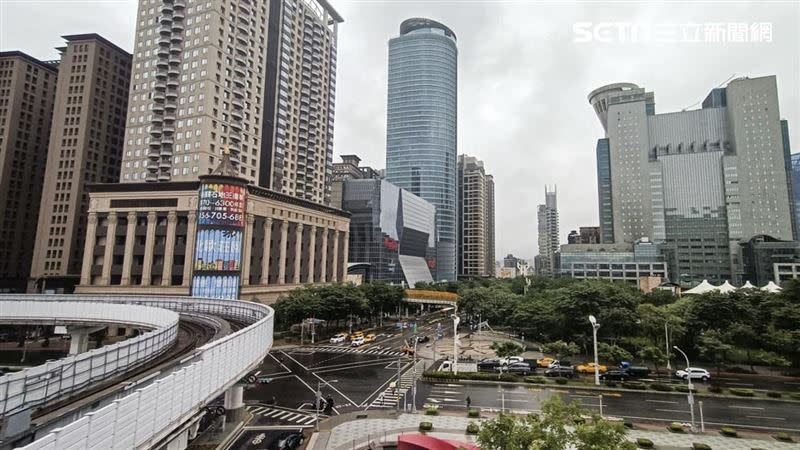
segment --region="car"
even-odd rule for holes
[[[595,372],[595,363],[591,362],[589,363],[581,364],[576,367],[576,371],[580,373],[585,373],[587,374]],[[608,366],[597,364],[600,373],[604,373],[608,370]]]
[[[560,360],[554,360],[549,364],[548,363],[547,368],[554,368],[560,366],[561,364]],[[566,364],[564,365],[570,365],[568,364],[564,363]]]
[[[362,335],[362,337],[358,337],[352,340],[351,342],[351,346],[356,347],[363,345],[365,343],[365,339]]]
[[[711,377],[710,373],[706,369],[698,368],[689,368],[685,369],[676,371],[675,376],[685,380],[689,378],[694,379],[699,379],[703,381],[708,381]]]
[[[429,340],[431,339],[427,336],[423,335],[417,337],[417,342],[419,343],[423,343],[431,341]]]
[[[524,376],[529,375],[532,371],[531,367],[528,363],[520,362],[514,362],[506,366],[500,366],[495,368],[496,371],[500,371],[504,372],[520,374]]]
[[[351,341],[360,337],[361,338],[362,338],[364,337],[364,333],[360,331],[358,332],[356,332],[350,335],[350,339]]]
[[[374,334],[367,334],[364,338],[364,343],[371,343],[375,341],[376,339],[376,335]]]
[[[339,333],[330,338],[330,343],[334,344],[343,343],[348,337],[347,333]]]
[[[622,369],[611,369],[606,372],[602,374],[598,377],[602,380],[627,381],[631,377],[627,370]]]
[[[401,352],[404,354],[409,355],[414,355],[415,351],[413,346],[406,344],[401,348]]]
[[[503,366],[515,363],[523,362],[523,358],[519,356],[511,356],[512,357],[498,359]]]
[[[549,368],[550,364],[557,360],[549,357],[545,357],[540,359],[537,362],[538,366],[544,368]]]
[[[575,375],[575,370],[573,366],[558,366],[545,371],[545,376],[552,377],[560,377],[573,378]]]
[[[651,372],[649,368],[645,366],[627,366],[624,370],[628,373],[630,377],[645,377],[649,376]]]
[[[303,444],[304,440],[304,435],[300,432],[296,432],[290,434],[283,438],[279,440],[276,449],[279,450],[296,450]]]
[[[497,368],[502,366],[499,359],[485,359],[477,363],[478,371],[493,371]]]

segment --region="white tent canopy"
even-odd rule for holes
[[[685,295],[697,294],[698,295],[703,294],[715,291],[719,288],[709,283],[705,278],[701,283],[693,288],[688,290],[682,293]]]
[[[751,284],[748,279],[748,281],[739,289],[757,289],[757,287]]]
[[[726,280],[723,284],[718,287],[717,290],[721,293],[728,293],[733,292],[737,290],[737,288],[730,284],[728,280]]]
[[[782,288],[777,285],[772,281],[769,281],[769,283],[760,289],[764,291],[772,293],[776,293],[782,291]]]

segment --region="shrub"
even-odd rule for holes
[[[675,385],[672,390],[683,393],[688,393],[689,391],[688,386],[682,384],[678,385]],[[692,392],[697,392],[697,389],[693,386]]]
[[[438,415],[438,409],[434,407],[430,407],[432,408],[428,408],[425,413],[426,415],[433,416]]]
[[[625,428],[632,429],[634,428],[634,426],[633,422],[628,419],[624,419],[623,421],[623,425]]]
[[[672,387],[671,386],[664,383],[651,383],[649,387],[654,390],[664,392],[668,392],[672,391]]]
[[[539,419],[539,415],[535,413],[528,413],[527,418],[529,419],[527,420],[538,421]]]
[[[420,422],[419,426],[419,430],[422,431],[431,431],[433,428],[433,424],[430,422]]]
[[[573,419],[573,423],[576,425],[581,425],[585,424],[586,420],[584,417],[576,417]]]
[[[781,432],[773,436],[776,440],[783,442],[793,442],[793,441],[792,437],[787,433],[785,432]]]
[[[730,437],[738,437],[738,434],[735,428],[727,426],[721,428],[720,432],[723,436]]]
[[[718,394],[723,392],[723,390],[720,386],[716,385],[710,385],[708,388],[709,392]]]
[[[479,433],[480,429],[479,425],[473,422],[472,422],[467,425],[466,429],[466,433],[474,435]]]
[[[779,392],[768,391],[767,394],[768,397],[775,398],[781,398],[782,396],[783,395]]]
[[[730,391],[733,395],[743,397],[754,397],[754,391],[750,389],[736,388],[731,388]]]
[[[480,411],[475,409],[470,409],[467,414],[469,418],[479,418],[480,416]]]
[[[795,400],[800,400],[800,393],[791,393],[791,398]]]
[[[617,382],[615,381],[606,381],[605,384],[608,387],[614,388],[618,386]]]
[[[638,382],[627,382],[623,383],[623,388],[638,390],[644,390],[646,389],[646,385],[644,383]]]
[[[529,383],[540,384],[546,384],[547,381],[545,377],[539,376],[528,376],[530,377],[525,377],[524,381]]]
[[[555,382],[560,385],[566,385],[568,382],[568,380],[564,378],[556,378]]]
[[[640,448],[646,449],[650,449],[654,448],[654,444],[653,443],[650,439],[642,438],[638,438],[636,441],[637,446]]]
[[[684,431],[684,425],[679,422],[672,422],[667,428],[670,432],[677,433],[683,433]]]
[[[706,444],[702,443],[693,443],[692,445],[692,449],[695,450],[712,450],[712,447]]]

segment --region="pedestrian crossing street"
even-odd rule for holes
[[[315,419],[314,415],[291,410],[265,406],[255,405],[249,405],[245,407],[252,415],[262,417],[268,420],[299,425],[309,425],[313,424]],[[320,417],[328,417],[326,416],[320,415]]]
[[[414,382],[414,369],[412,366],[401,375],[398,390],[391,386],[387,387],[379,396],[374,399],[368,408],[396,408],[402,396],[409,392]],[[416,362],[416,376],[420,377],[424,371],[425,363],[424,359]]]
[[[360,347],[338,346],[321,345],[308,348],[304,348],[304,350],[312,350],[321,352],[340,353],[366,354],[371,355],[377,355],[389,357],[396,357],[404,355],[401,351],[392,349],[372,347]]]

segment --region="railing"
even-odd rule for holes
[[[89,413],[80,419],[41,438],[21,449],[28,450],[113,449],[140,449],[153,447],[179,426],[197,414],[203,406],[223,393],[261,363],[272,345],[274,310],[258,303],[239,301],[203,299],[187,297],[83,296],[37,296],[38,301],[77,301],[136,304],[167,309],[177,312],[190,312],[215,315],[250,325],[236,332],[198,348],[192,357],[182,363],[180,369],[96,411]]]
[[[0,377],[0,417],[61,399],[95,384],[122,374],[149,361],[171,347],[177,336],[179,314],[152,307],[118,304],[88,305],[84,302],[67,301],[44,304],[39,301],[21,301],[15,300],[26,296],[0,296],[0,321],[7,322],[45,321],[62,323],[121,324],[154,329],[139,336]]]

